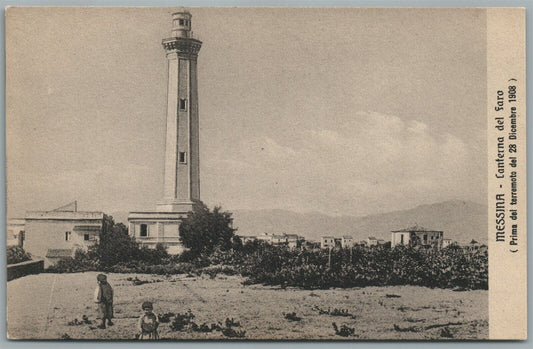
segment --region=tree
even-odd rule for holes
[[[201,202],[196,202],[193,207],[193,211],[189,213],[188,217],[184,219],[180,225],[179,234],[182,242],[185,247],[189,248],[192,254],[197,256],[203,253],[209,254],[216,248],[223,250],[228,250],[232,248],[233,241],[236,229],[233,229],[232,224],[233,220],[230,212],[224,212],[219,205],[211,211],[206,205]]]
[[[102,267],[108,267],[118,263],[132,260],[137,257],[139,249],[137,244],[133,238],[129,236],[127,227],[122,223],[115,224],[114,220],[112,216],[104,215],[104,218],[99,242],[90,248],[89,253],[95,253]]]

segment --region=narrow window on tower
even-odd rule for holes
[[[179,152],[179,163],[186,163],[187,161],[187,156],[186,152]]]
[[[184,20],[183,19],[179,19],[179,25],[183,26],[184,24]]]
[[[183,99],[183,98],[179,100],[179,109],[182,110],[186,110],[187,106],[187,99]]]
[[[90,235],[88,234],[84,234],[84,239],[85,241],[89,241],[90,237]]]
[[[71,239],[71,233],[70,231],[66,231],[65,234],[65,241],[70,241]]]

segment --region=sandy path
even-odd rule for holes
[[[444,327],[448,328],[454,339],[488,338],[488,292],[481,290],[463,292],[410,286],[376,287],[306,291],[298,289],[282,289],[257,285],[243,286],[241,277],[186,277],[182,275],[170,277],[128,274],[109,274],[108,279],[115,290],[115,325],[105,330],[96,329],[94,325],[67,326],[68,322],[86,315],[95,320],[92,298],[96,282],[96,273],[80,273],[76,274],[48,274],[32,275],[8,282],[7,292],[8,302],[8,331],[10,338],[36,338],[57,339],[66,334],[74,339],[134,339],[135,325],[140,312],[140,304],[146,300],[153,301],[155,313],[193,311],[196,324],[223,322],[227,316],[240,322],[248,339],[346,339],[335,334],[331,322],[355,328],[355,336],[348,339],[441,339],[441,332]],[[174,332],[170,330],[169,324],[161,324],[160,336],[167,339],[228,339],[220,333]],[[354,318],[319,314],[315,307],[323,309],[333,308],[346,309]],[[126,278],[136,276],[142,280],[158,281],[136,286]],[[294,312],[303,320],[296,322],[288,321],[282,314]]]

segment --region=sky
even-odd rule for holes
[[[464,200],[487,203],[486,29],[484,9],[460,9],[190,8],[194,36],[204,42],[198,58],[201,199],[210,206],[220,205],[225,209],[285,209],[294,211],[357,216],[394,211],[447,200]],[[96,210],[108,213],[153,209],[162,198],[166,111],[167,63],[161,41],[171,34],[171,14],[180,8],[9,8],[6,19],[6,125],[7,217],[23,216],[26,210],[49,210],[77,200],[80,210]]]

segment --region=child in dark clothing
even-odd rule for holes
[[[113,290],[111,286],[107,281],[107,277],[103,274],[99,274],[97,277],[98,286],[95,290],[94,297],[94,302],[98,304],[97,314],[97,318],[101,318],[102,321],[98,328],[105,329],[106,327],[106,318],[107,320],[107,325],[112,327],[113,323],[111,320],[113,317]]]

